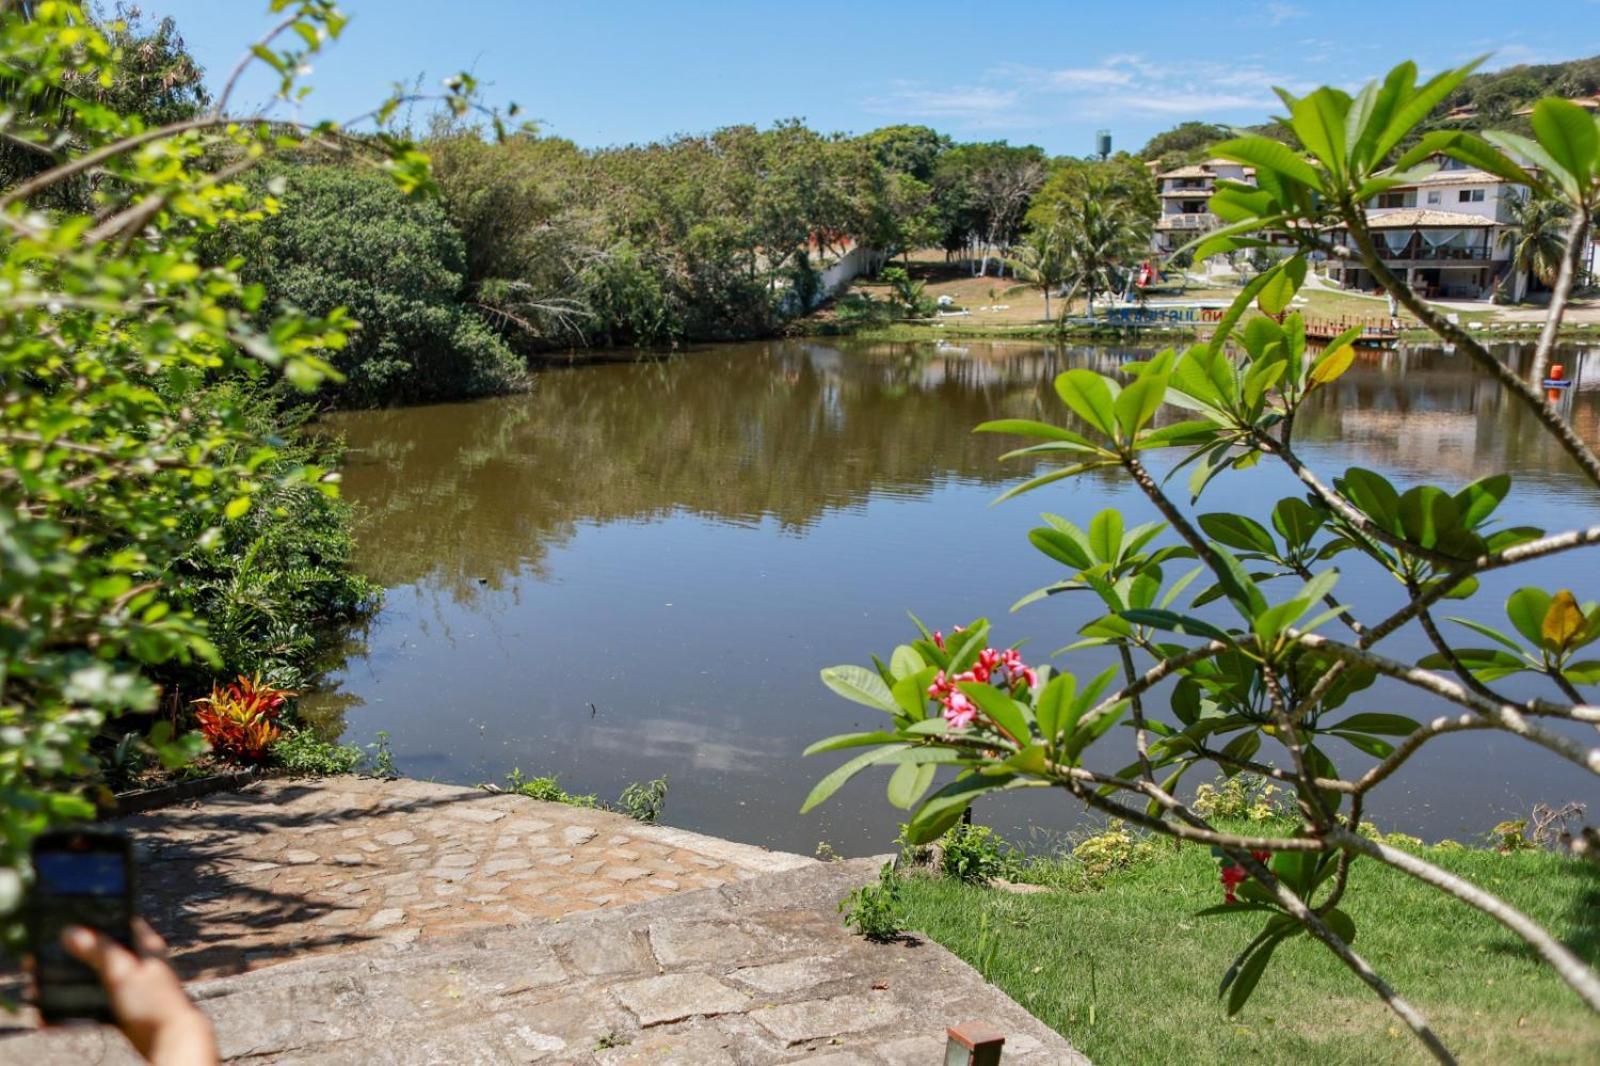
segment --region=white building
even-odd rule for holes
[[[1508,238],[1512,201],[1526,195],[1524,188],[1454,160],[1440,159],[1441,170],[1376,196],[1367,205],[1367,216],[1380,258],[1418,293],[1429,298],[1488,299],[1511,271],[1512,243]],[[1348,289],[1374,291],[1379,287],[1370,272],[1355,259],[1329,259],[1329,278]],[[1509,278],[1510,296],[1519,298],[1526,278]],[[1334,243],[1349,243],[1343,230],[1334,230]]]
[[[1254,168],[1223,159],[1211,159],[1157,174],[1161,211],[1154,225],[1152,248],[1158,255],[1168,255],[1204,232],[1217,227],[1221,222],[1209,212],[1207,201],[1214,191],[1216,180],[1229,180],[1254,185],[1256,180]]]

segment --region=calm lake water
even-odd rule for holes
[[[1095,606],[1071,595],[1007,613],[1018,596],[1061,576],[1025,539],[1044,510],[1083,524],[1113,503],[1135,522],[1154,516],[1149,504],[1113,477],[1083,476],[993,508],[990,501],[1029,469],[997,458],[1012,443],[970,430],[994,417],[1066,417],[1048,383],[1066,367],[1112,368],[1151,349],[973,343],[960,348],[802,341],[723,346],[655,362],[620,362],[544,371],[530,394],[473,403],[340,415],[330,422],[349,442],[344,491],[360,510],[360,565],[389,591],[383,608],[359,633],[312,708],[348,740],[365,744],[385,729],[403,773],[462,784],[498,780],[515,766],[528,775],[558,773],[563,787],[612,799],[630,781],[668,776],[667,821],[679,826],[808,853],[822,840],[849,855],[889,850],[900,814],[884,800],[885,773],[865,773],[815,813],[796,814],[810,786],[844,755],[798,756],[811,740],[876,724],[874,711],[837,699],[818,682],[819,668],[886,654],[912,631],[907,610],[942,629],[987,614],[1001,643],[1028,637],[1030,659],[1070,643]],[[1498,468],[1516,475],[1505,515],[1552,530],[1600,521],[1600,500],[1533,423],[1463,357],[1432,348],[1364,355],[1335,388],[1318,395],[1296,428],[1301,453],[1330,475],[1352,464],[1376,468],[1403,486],[1430,480],[1452,488]],[[1370,809],[1381,825],[1431,837],[1473,837],[1538,802],[1599,801],[1592,777],[1515,738],[1473,733],[1441,738],[1413,760]],[[1581,598],[1600,594],[1593,551],[1493,576],[1477,599],[1444,612],[1500,623],[1505,593],[1524,584],[1575,585]],[[978,819],[1035,844],[1082,824],[1086,816],[1063,796],[1033,794],[979,807]],[[1267,466],[1214,480],[1201,507],[1265,516],[1274,500],[1298,491],[1292,478]],[[1563,401],[1586,439],[1600,444],[1600,349],[1562,354],[1577,387]],[[1398,600],[1392,581],[1343,555],[1342,597],[1385,607]],[[1383,684],[1348,706],[1430,716],[1443,707]],[[1110,661],[1094,650],[1054,661],[1091,676]],[[1427,652],[1420,634],[1404,634],[1383,646],[1410,660]],[[1342,769],[1369,761],[1335,741]],[[1131,744],[1120,739],[1105,768],[1125,764]],[[1531,346],[1506,348],[1506,359],[1526,361]]]

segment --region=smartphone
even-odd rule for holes
[[[48,832],[35,839],[31,852],[35,877],[28,912],[29,937],[36,967],[36,1005],[45,1023],[56,1024],[77,1021],[112,1021],[106,992],[93,970],[67,953],[61,942],[62,931],[73,925],[85,925],[133,949],[131,924],[134,906],[134,870],[130,842],[124,834],[102,829],[82,828]]]

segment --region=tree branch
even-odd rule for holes
[[[1595,484],[1600,485],[1600,460],[1579,437],[1557,410],[1532,387],[1473,338],[1470,333],[1451,323],[1432,309],[1392,273],[1377,254],[1363,216],[1347,204],[1340,213],[1348,231],[1360,250],[1364,264],[1383,287],[1391,293],[1426,326],[1442,338],[1457,345],[1526,406]]]
[[[1336,827],[1326,835],[1329,842],[1345,849],[1362,852],[1435,887],[1490,916],[1523,939],[1553,968],[1592,1010],[1600,1011],[1600,977],[1574,954],[1531,919],[1497,897],[1446,871],[1412,854]]]

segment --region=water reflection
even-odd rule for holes
[[[1154,352],[1140,347],[881,346],[792,342],[722,347],[658,362],[595,365],[542,373],[530,394],[477,403],[342,415],[329,422],[349,442],[344,491],[361,508],[361,566],[391,590],[384,611],[360,633],[320,704],[357,742],[388,729],[402,769],[458,782],[561,769],[568,787],[614,795],[628,780],[670,775],[669,819],[677,824],[803,850],[824,838],[846,851],[881,850],[893,836],[893,815],[874,783],[855,786],[820,815],[796,818],[800,798],[828,763],[796,758],[804,743],[830,732],[871,725],[868,711],[837,702],[816,684],[817,668],[888,648],[905,633],[904,609],[947,624],[983,612],[1000,619],[1016,596],[1057,576],[1023,539],[1040,508],[1084,518],[1106,504],[1141,508],[1114,476],[1082,478],[1039,498],[992,509],[986,503],[1027,468],[998,461],[1013,442],[970,432],[981,420],[1003,417],[1065,417],[1049,382],[1072,365],[1110,370]],[[1452,485],[1501,467],[1518,474],[1520,519],[1554,526],[1598,517],[1594,499],[1535,425],[1461,356],[1419,348],[1366,354],[1336,386],[1314,397],[1296,428],[1302,450],[1336,469],[1349,462]],[[1448,832],[1479,826],[1490,811],[1588,788],[1497,742],[1494,788],[1435,787],[1452,810],[1397,809],[1405,824]],[[1591,443],[1600,438],[1600,357],[1566,351],[1573,420]],[[1002,622],[1008,639],[1034,632],[1042,647],[1057,648],[1088,615],[1087,605],[1055,605]],[[1214,482],[1209,507],[1257,510],[1295,487],[1270,472]],[[1009,810],[1011,822],[1062,820],[1060,800],[1029,800]],[[1393,595],[1381,578],[1350,577],[1371,595]],[[1482,758],[1483,744],[1447,749],[1458,758]],[[1505,357],[1525,364],[1532,345]]]

